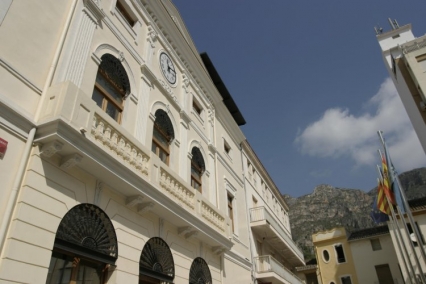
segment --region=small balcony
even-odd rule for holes
[[[231,248],[233,243],[228,239],[231,234],[229,217],[199,192],[192,188],[190,184],[164,163],[144,145],[122,126],[101,110],[91,98],[71,83],[66,82],[51,88],[50,93],[50,99],[46,104],[41,123],[37,128],[35,143],[40,144],[40,153],[44,158],[57,163],[57,166],[66,171],[75,166],[79,167],[97,179],[100,184],[104,184],[116,191],[123,199],[122,203],[130,209],[142,214],[152,212],[176,226],[178,230],[178,234],[186,238],[195,237],[210,245],[218,253]]]
[[[274,218],[270,212],[263,207],[258,207],[250,209],[250,225],[254,233],[262,237],[266,241],[277,251],[281,254],[284,255],[289,262],[296,267],[305,265],[302,251],[298,247],[293,241],[289,232],[281,223]]]
[[[284,266],[270,255],[261,256],[254,258],[254,261],[256,276],[257,279],[262,281],[262,283],[281,284],[281,283],[290,284],[301,284],[304,282],[300,279]]]

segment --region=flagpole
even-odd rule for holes
[[[401,186],[401,184],[398,176],[396,173],[396,178],[395,178],[401,193],[402,198],[407,212],[406,213],[408,217],[410,222],[418,244],[419,244],[420,251],[424,262],[426,265],[426,255],[424,249],[424,245],[419,231],[412,215],[404,190]]]
[[[409,259],[409,256],[407,256],[408,253],[405,246],[401,246],[401,239],[399,238],[402,238],[399,225],[397,223],[397,219],[396,219],[391,222],[391,224],[395,231],[395,237],[400,255],[401,255],[402,261],[404,265],[405,269],[407,273],[407,277],[409,281],[410,284],[413,284],[412,278],[414,274],[413,269],[412,267],[410,272],[407,262],[407,259]],[[402,251],[402,247],[404,248],[405,252]],[[393,217],[395,214],[393,211],[392,213]],[[410,266],[412,266],[411,260],[410,262]],[[415,276],[413,278],[417,280]]]
[[[405,210],[412,227],[414,233],[418,244],[419,244],[420,250],[423,260],[424,264],[426,264],[426,255],[424,250],[423,243],[416,225],[415,224],[412,214],[405,195],[405,192],[401,185],[398,175],[396,174],[395,177],[397,183],[400,191],[404,206],[405,206],[406,210]],[[410,243],[414,253],[417,266],[418,266],[423,283],[426,283],[425,275],[423,274],[423,270],[418,258],[410,237],[404,215],[400,213],[401,221],[402,219],[405,227],[409,242]],[[390,160],[390,156],[384,139],[382,135],[382,131],[377,131],[378,134],[386,153]],[[393,173],[396,173],[396,172],[391,161],[385,161],[389,164]]]
[[[401,232],[401,228],[399,224],[395,214],[394,209],[387,196],[385,194],[386,200],[387,200],[390,207],[391,212],[392,216],[392,224],[395,228],[395,236],[397,243],[398,248],[405,267],[407,273],[408,279],[411,284],[413,284],[412,278],[413,280],[413,277],[416,283],[417,284],[418,284],[418,280],[415,274],[415,270],[414,269],[407,249],[405,245],[403,245],[404,243],[403,238]],[[377,164],[377,169],[379,174],[379,178],[383,179],[381,171],[380,172],[380,168]],[[407,258],[409,263],[409,267],[408,268],[407,262]],[[380,150],[379,153],[380,155]]]
[[[419,264],[418,258],[413,244],[410,237],[407,226],[405,222],[404,216],[399,213],[398,207],[396,207],[402,223],[404,227],[404,230],[408,239],[408,244],[409,242],[410,247],[414,254],[414,258],[416,262],[417,266],[419,266],[419,269],[422,277],[423,273]],[[417,283],[418,283],[418,279],[416,276],[416,272],[412,266],[411,258],[407,251],[405,243],[403,238],[401,234],[399,231],[401,239],[403,248],[405,249],[408,260],[413,270],[413,276],[416,282]],[[396,221],[400,230],[401,230],[401,228],[397,219],[396,220]],[[425,283],[424,281],[424,277],[423,275],[421,283]]]

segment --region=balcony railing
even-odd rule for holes
[[[295,275],[278,261],[270,255],[265,255],[267,256],[263,256],[255,257],[254,259],[255,269],[258,274],[266,273],[268,272],[272,272],[276,274],[280,277],[287,281],[289,283],[294,284],[303,283],[303,281]]]
[[[402,48],[404,54],[407,54],[411,52],[415,51],[424,47],[426,47],[426,39],[425,37],[422,41],[418,41],[422,38],[417,38],[413,44],[408,43],[402,46],[401,45],[401,50]]]
[[[300,257],[300,259],[303,259],[303,254],[298,246],[292,239],[290,233],[286,230],[285,230],[283,225],[276,220],[264,207],[258,207],[250,209],[250,222],[263,221],[263,220],[267,221],[284,240],[285,241],[287,246],[288,246],[292,249],[294,253]]]
[[[100,142],[99,145],[109,152],[114,154],[118,157],[123,161],[128,164],[128,166],[140,172],[145,176],[148,177],[148,166],[149,156],[138,147],[127,139],[124,135],[110,124],[97,113],[94,113],[93,118],[93,122],[92,126],[91,133],[95,139]]]

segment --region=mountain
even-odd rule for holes
[[[290,208],[289,214],[293,240],[300,246],[304,253],[306,260],[314,258],[311,235],[316,232],[330,229],[335,227],[342,226],[349,232],[356,230],[375,226],[369,215],[371,210],[373,201],[377,191],[377,187],[368,192],[357,189],[336,188],[330,185],[320,185],[314,188],[313,193],[296,198],[286,195],[283,196]],[[426,196],[426,168],[419,168],[400,174],[399,178],[409,200]]]

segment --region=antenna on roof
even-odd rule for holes
[[[396,28],[399,28],[400,27],[397,21],[396,20],[395,18],[393,21],[393,23]]]
[[[374,29],[376,33],[376,35],[382,34],[383,32],[383,28],[378,25],[374,27]]]
[[[397,19],[392,20],[391,18],[388,18],[389,23],[391,26],[392,30],[398,29],[399,27],[399,25],[397,21],[395,20]]]

